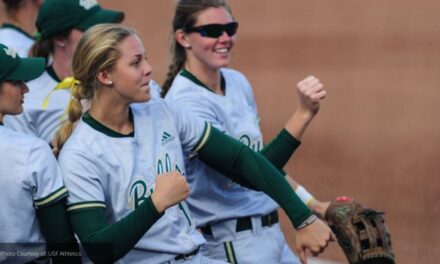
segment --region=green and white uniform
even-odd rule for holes
[[[35,137],[12,131],[0,125],[0,148],[2,152],[0,160],[0,181],[2,188],[0,195],[0,240],[1,247],[12,246],[9,251],[17,254],[29,252],[44,252],[45,248],[45,240],[41,232],[36,215],[36,209],[51,205],[59,201],[68,195],[67,190],[64,186],[59,168],[55,159],[48,145],[43,141]],[[17,256],[13,256],[9,258],[5,255],[0,255],[0,263],[17,263]],[[19,261],[30,262],[38,258],[31,255],[29,256],[19,256]],[[20,243],[26,243],[27,247],[18,249],[13,247],[20,246]],[[9,250],[3,251],[0,247],[0,252],[4,252]]]
[[[27,33],[21,29],[13,25],[8,23],[4,23],[0,28],[0,43],[1,43],[15,50],[19,56],[23,58],[28,57],[28,53],[30,49],[34,43],[34,38]]]
[[[199,143],[199,139],[208,131],[209,126],[197,119],[192,118],[183,111],[179,111],[159,98],[155,98],[144,104],[136,104],[130,108],[134,126],[134,134],[124,136],[103,126],[87,114],[78,124],[73,133],[63,147],[59,159],[60,165],[66,185],[70,193],[68,200],[70,213],[91,208],[104,208],[110,225],[125,217],[148,198],[154,190],[156,175],[167,172],[178,171],[185,174],[183,153],[190,156]],[[195,225],[184,202],[166,210],[164,215],[147,231],[137,243],[118,263],[162,263],[173,260],[177,255],[192,252],[205,243],[203,236],[195,230]]]
[[[280,263],[297,263],[298,261],[289,248],[280,229],[279,224],[264,226],[265,218],[270,217],[270,213],[278,210],[278,205],[264,193],[251,190],[234,183],[202,162],[198,159],[185,159],[188,183],[190,184],[190,195],[187,201],[190,209],[196,221],[196,225],[204,230],[208,227],[210,234],[205,236],[208,242],[205,255],[218,259],[226,260],[232,263]],[[166,96],[166,101],[180,103],[205,121],[210,123],[215,127],[241,142],[255,151],[260,151],[263,147],[263,138],[259,125],[259,118],[251,86],[245,77],[237,71],[231,69],[221,68],[222,84],[225,95],[218,95],[208,88],[189,72],[184,70],[178,74]],[[252,227],[246,231],[236,232],[238,227],[237,219],[252,221]]]

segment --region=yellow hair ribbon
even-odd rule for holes
[[[80,84],[80,82],[72,77],[67,77],[62,81],[58,84],[56,86],[45,98],[43,101],[42,109],[44,110],[47,109],[52,93],[58,90],[66,90],[70,89],[70,99],[68,105],[65,110],[64,114],[60,117],[62,121],[67,114],[69,110],[72,100],[74,99],[73,96],[76,86]]]

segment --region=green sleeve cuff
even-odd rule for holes
[[[70,214],[75,231],[78,235],[86,251],[89,258],[96,263],[111,263],[116,261],[126,255],[163,214],[159,214],[152,201],[150,196],[132,212],[125,217],[112,224],[108,224],[105,208],[95,207],[95,208],[72,210]]]
[[[287,163],[293,154],[299,146],[302,143],[294,137],[284,128],[283,128],[277,136],[260,151],[261,154],[274,165],[277,169],[281,170]]]
[[[295,227],[300,226],[311,214],[309,208],[303,203],[278,170],[266,159],[261,154],[254,152],[244,145],[212,127],[210,134],[205,143],[201,148],[198,153],[201,160],[227,177],[240,184],[244,183],[250,186],[254,189],[263,191],[273,199],[283,208]]]
[[[80,253],[78,244],[74,236],[73,230],[65,208],[65,198],[51,203],[37,209],[36,212],[37,217],[41,231],[47,243],[47,250],[50,252],[57,252],[57,254],[51,254],[52,263],[81,263]]]

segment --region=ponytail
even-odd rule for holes
[[[164,97],[167,93],[171,87],[172,84],[175,78],[179,72],[184,66],[186,59],[186,54],[184,48],[176,41],[174,41],[173,45],[173,49],[172,53],[173,55],[171,64],[169,65],[169,69],[164,82],[162,86],[162,92],[161,96]]]
[[[63,122],[60,128],[55,135],[52,144],[52,151],[57,158],[61,149],[65,143],[72,133],[75,126],[77,122],[81,117],[83,113],[83,107],[81,103],[83,97],[80,92],[82,89],[81,85],[77,81],[73,81],[76,83],[72,85],[71,90],[72,96],[68,106],[68,119]]]

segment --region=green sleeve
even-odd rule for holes
[[[106,213],[104,208],[96,208],[80,209],[70,212],[70,215],[75,232],[77,233],[84,248],[89,258],[95,263],[109,263],[114,262],[127,254],[141,238],[162,215],[158,213],[150,197],[128,215],[120,220],[112,224],[108,224]]]
[[[47,249],[51,256],[53,263],[81,263],[81,258],[78,244],[74,236],[73,230],[66,211],[65,203],[66,199],[64,198],[52,204],[43,207],[39,207],[36,211],[37,218],[40,226],[41,231],[47,242]]]
[[[245,183],[250,185],[254,189],[263,191],[278,203],[283,208],[295,227],[300,226],[307,218],[311,216],[311,212],[295,193],[279,171],[267,160],[260,154],[251,150],[246,146],[212,127],[207,133],[207,138],[198,149],[199,158],[208,165],[222,173],[227,177],[239,183]]]
[[[283,128],[277,136],[260,151],[260,153],[278,169],[282,170],[285,165],[299,146],[301,142],[291,135],[287,130]]]

